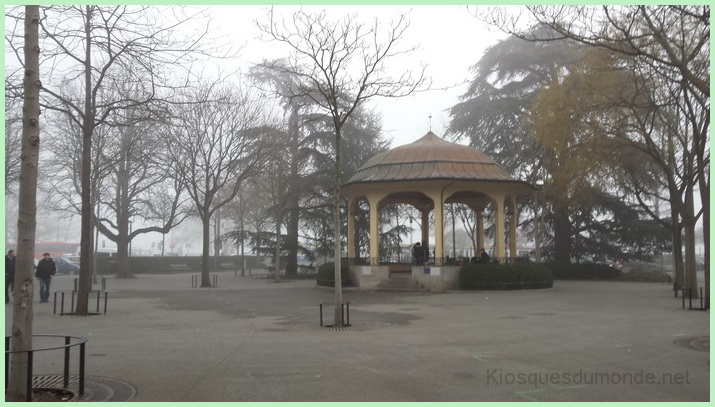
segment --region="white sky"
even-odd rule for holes
[[[400,12],[409,12],[408,18],[410,23],[405,39],[402,43],[403,48],[417,45],[419,49],[406,63],[396,62],[395,70],[399,72],[409,67],[409,63],[427,65],[427,75],[431,77],[433,82],[430,90],[399,99],[376,98],[369,104],[382,115],[383,136],[393,139],[393,147],[409,143],[421,137],[430,130],[430,114],[432,131],[442,137],[449,121],[447,110],[458,102],[458,98],[467,90],[464,81],[471,77],[470,67],[479,61],[485,49],[506,36],[471,15],[465,6],[451,5],[438,6],[426,5],[402,6],[311,6],[317,10],[325,9],[338,18],[343,14],[354,13],[361,17],[377,17],[388,22]],[[237,45],[245,44],[240,53],[241,63],[247,65],[258,62],[265,58],[288,56],[277,49],[276,44],[258,40],[260,33],[253,20],[266,20],[266,6],[238,5],[211,6],[210,12],[214,18],[214,26],[227,33],[228,38]],[[276,6],[275,13],[289,16],[291,11],[302,6]],[[309,7],[303,6],[304,10],[311,11]]]

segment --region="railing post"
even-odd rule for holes
[[[60,315],[64,315],[64,306],[65,296],[65,292],[62,292],[61,295],[61,311]]]
[[[689,303],[689,309],[692,310],[692,288],[690,288],[688,289]]]
[[[63,383],[63,388],[67,388],[69,384],[69,375],[70,353],[70,348],[69,346],[71,337],[65,335],[64,361],[64,367],[63,372],[64,370]]]
[[[10,337],[6,335],[5,340],[5,388],[7,389],[8,385],[9,371],[9,354],[8,352],[10,348]]]
[[[107,308],[107,291],[104,291],[104,313],[106,316]]]
[[[85,376],[85,348],[86,342],[80,343],[80,349],[79,372],[79,394],[82,395],[84,394]]]

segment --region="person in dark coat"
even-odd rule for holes
[[[413,257],[415,266],[416,265],[420,265],[424,264],[424,253],[419,242],[418,242],[414,244],[412,252]]]
[[[16,258],[14,250],[9,250],[6,256],[5,261],[5,290],[6,304],[8,304],[10,297],[9,292],[12,292],[14,287],[15,273],[15,262]]]
[[[57,269],[55,262],[51,258],[49,253],[44,253],[42,258],[37,265],[35,275],[40,283],[40,302],[48,302],[50,291],[50,283],[52,278],[55,274]]]
[[[426,240],[422,243],[423,255],[423,259],[422,257],[423,263],[424,264],[430,261],[430,249],[428,244]]]
[[[482,263],[486,263],[490,262],[491,258],[490,257],[484,248],[481,249],[480,258],[480,262]]]

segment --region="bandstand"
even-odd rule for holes
[[[476,213],[476,241],[479,248],[484,247],[484,212],[487,207],[494,208],[495,234],[492,256],[500,261],[512,261],[516,254],[516,207],[518,198],[529,197],[535,189],[528,183],[512,179],[507,172],[485,154],[471,147],[445,141],[430,131],[415,142],[395,148],[372,157],[342,186],[342,194],[347,198],[348,206],[347,242],[349,260],[351,264],[351,278],[356,285],[366,288],[376,288],[388,280],[397,267],[381,263],[379,249],[379,211],[387,205],[400,203],[412,205],[421,213],[421,242],[427,242],[434,255],[429,265],[413,265],[409,268],[415,282],[433,291],[442,291],[455,288],[457,268],[447,264],[444,246],[444,209],[446,204],[457,203],[465,204]],[[369,258],[360,258],[355,248],[355,215],[361,201],[369,207]],[[429,214],[434,211],[434,231],[429,231]],[[434,241],[430,242],[430,236],[434,236]]]

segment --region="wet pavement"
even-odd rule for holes
[[[407,294],[345,289],[344,300],[350,302],[350,326],[338,331],[320,326],[320,303],[333,303],[333,288],[317,287],[314,281],[274,282],[235,276],[233,272],[218,273],[217,288],[191,288],[191,274],[141,275],[126,281],[107,276],[108,314],[83,317],[54,314],[52,303],[34,303],[34,333],[68,335],[87,338],[86,373],[92,386],[83,401],[276,401],[709,401],[709,312],[683,310],[666,284],[595,281],[557,281],[552,290],[488,291]],[[37,355],[35,372],[47,381],[62,373],[62,354]],[[54,278],[52,290],[71,290],[73,277],[61,276]],[[11,325],[12,305],[6,305],[6,333]],[[332,305],[325,305],[324,316],[332,320]]]

